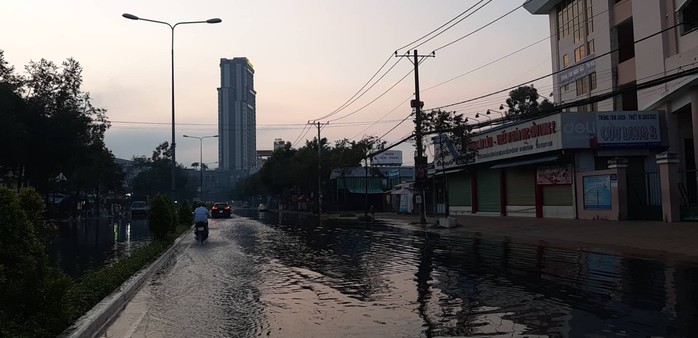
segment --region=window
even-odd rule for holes
[[[593,55],[595,52],[594,40],[592,39],[587,42],[587,55]]]
[[[590,91],[596,89],[597,87],[597,85],[596,72],[593,73],[589,75],[589,79]]]
[[[592,0],[562,0],[558,6],[558,13],[557,17],[558,21],[558,39],[560,39],[570,35],[574,35],[574,42],[578,42],[583,41],[584,37],[593,32],[592,5]]]
[[[587,56],[586,49],[587,48],[583,45],[575,49],[575,62],[577,62],[581,60],[585,57]]]
[[[577,96],[583,95],[589,93],[597,87],[596,72],[577,80],[576,83],[576,92]]]
[[[566,68],[569,64],[569,56],[566,54],[564,54],[562,60],[563,58],[563,68]]]
[[[631,59],[635,57],[634,51],[635,45],[634,41],[634,37],[633,20],[631,19],[622,23],[616,27],[617,33],[618,55],[618,62],[621,63]]]
[[[681,29],[681,34],[684,35],[690,33],[698,28],[698,1],[693,0],[687,3],[683,7],[680,11]]]

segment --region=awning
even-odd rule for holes
[[[415,194],[416,192],[416,191],[406,188],[401,188],[396,190],[385,192],[393,195],[406,195]]]
[[[436,168],[432,175],[435,176],[446,174],[450,174],[460,172],[465,170],[467,168],[461,167],[459,168],[454,168],[448,169],[444,171],[440,169]]]
[[[363,194],[367,193],[368,194],[383,194],[384,192],[383,190],[378,188],[372,187],[368,187],[368,190],[364,187],[360,187],[348,186],[347,189],[350,193]]]
[[[540,163],[555,161],[559,158],[559,155],[555,155],[553,156],[541,157],[532,159],[515,161],[502,163],[490,167],[490,169],[496,169],[512,167]]]

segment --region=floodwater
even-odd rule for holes
[[[403,224],[366,225],[346,223],[320,223],[313,218],[253,212],[246,217],[212,221],[209,242],[200,246],[188,236],[168,264],[143,287],[103,337],[415,337],[649,337],[689,337],[698,332],[698,266],[668,266],[660,262],[609,254],[485,240],[459,235],[410,229]]]
[[[66,274],[76,277],[81,276],[88,271],[99,269],[116,261],[121,258],[129,255],[135,250],[148,243],[151,238],[147,219],[113,218],[100,218],[84,219],[76,224],[63,223],[59,225],[58,233],[49,247],[49,255],[51,262],[62,269]]]

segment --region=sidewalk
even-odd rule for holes
[[[556,219],[545,219],[539,218],[459,215],[455,217],[460,225],[455,228],[440,228],[432,226],[437,222],[438,216],[427,217],[428,224],[427,228],[433,231],[472,236],[495,240],[510,240],[523,243],[542,244],[552,247],[583,249],[598,251],[610,251],[632,256],[684,263],[698,264],[698,222],[667,223],[656,221],[619,221]],[[419,223],[419,215],[399,215],[391,213],[376,213],[376,220],[391,220],[403,222],[413,228],[424,228]]]

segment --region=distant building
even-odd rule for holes
[[[252,65],[246,57],[238,57],[231,59],[222,58],[220,62],[221,76],[221,86],[218,91],[219,166],[225,170],[247,171],[257,166],[256,141],[256,92],[254,88],[254,70]]]
[[[274,140],[273,149],[275,151],[280,149],[284,149],[285,145],[285,143],[282,138],[277,138]]]

